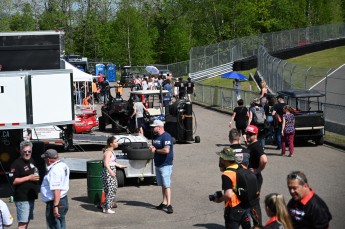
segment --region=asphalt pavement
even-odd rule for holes
[[[193,109],[196,115],[197,129],[195,134],[201,137],[201,143],[194,143],[178,144],[174,145],[174,170],[172,178],[172,204],[175,212],[171,215],[153,208],[161,202],[161,188],[153,184],[142,182],[136,179],[128,180],[126,186],[118,189],[116,200],[118,204],[115,214],[104,214],[92,204],[88,203],[87,192],[87,178],[85,174],[73,174],[70,183],[70,190],[68,195],[70,208],[67,217],[67,224],[68,228],[162,228],[206,228],[213,229],[224,228],[223,211],[223,205],[208,201],[208,195],[221,189],[221,174],[218,168],[218,158],[215,152],[220,150],[228,144],[228,123],[231,116],[194,105]],[[274,146],[267,146],[268,164],[263,173],[264,182],[262,188],[262,197],[272,192],[283,193],[287,202],[290,198],[286,185],[286,176],[290,171],[299,170],[306,172],[309,183],[320,197],[328,204],[333,217],[329,228],[342,228],[345,221],[341,211],[345,205],[345,180],[342,176],[345,172],[345,152],[329,146],[314,146],[311,142],[296,147],[294,158],[282,157]],[[79,152],[60,152],[61,157],[96,159],[102,159],[101,146],[83,146],[83,150]],[[29,228],[45,228],[45,205],[41,200],[37,200],[35,208],[35,219],[30,223]],[[8,198],[1,198],[6,202],[15,218],[15,203],[9,203]],[[261,201],[264,223],[268,220]],[[4,186],[0,191],[5,191]]]

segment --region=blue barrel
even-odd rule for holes
[[[106,70],[106,77],[109,82],[116,82],[116,65],[111,63],[109,63],[108,65],[107,63]]]

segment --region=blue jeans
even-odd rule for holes
[[[60,217],[58,218],[54,217],[53,210],[53,201],[50,201],[46,203],[46,218],[47,228],[52,229],[66,229],[66,224],[65,217],[67,213],[68,209],[68,199],[66,195],[65,197],[60,199],[58,210]]]

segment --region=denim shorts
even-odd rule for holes
[[[170,188],[170,182],[173,169],[173,165],[165,165],[167,166],[157,167],[156,168],[156,177],[157,183],[159,186],[163,186],[165,188]]]
[[[34,205],[34,201],[16,201],[15,203],[17,211],[17,221],[22,223],[26,223],[33,219],[34,217],[33,218]]]

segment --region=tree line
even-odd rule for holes
[[[123,65],[142,65],[154,63],[166,64],[189,60],[189,51],[192,47],[201,46],[250,35],[311,26],[344,22],[345,16],[345,0],[1,0],[0,9],[0,32],[17,31],[58,30],[65,30],[65,49],[67,54],[79,54],[90,59],[96,59]]]

